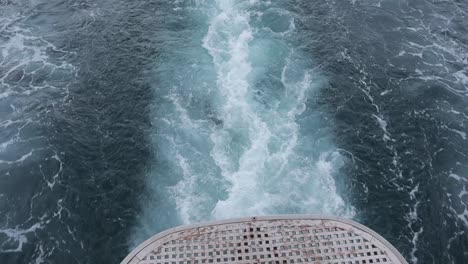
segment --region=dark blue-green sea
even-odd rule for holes
[[[467,264],[468,257],[468,0],[49,0],[0,0],[0,264],[117,264],[137,245],[155,233],[177,225],[246,216],[281,214],[324,214],[355,220],[372,228],[393,244],[411,264]]]

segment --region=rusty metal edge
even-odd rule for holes
[[[242,223],[249,222],[269,221],[286,220],[329,220],[339,222],[353,226],[353,227],[371,235],[377,239],[395,255],[402,264],[409,264],[400,253],[393,245],[380,235],[371,229],[359,223],[348,219],[344,219],[332,216],[322,215],[293,215],[281,215],[259,216],[221,220],[203,222],[187,225],[183,225],[171,228],[154,235],[142,243],[130,252],[124,260],[119,264],[131,264],[139,262],[138,254],[144,250],[147,246],[160,239],[171,234],[185,230],[193,229],[206,226],[211,226]]]

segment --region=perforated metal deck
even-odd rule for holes
[[[393,246],[378,234],[366,227],[353,221],[321,216],[288,216],[255,217],[205,223],[188,226],[182,226],[167,230],[152,237],[136,248],[123,260],[120,264],[191,264],[214,263],[265,264],[314,263],[351,264],[372,263],[380,263],[407,264],[405,260]]]

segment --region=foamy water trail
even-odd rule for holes
[[[149,205],[142,221],[148,234],[174,224],[177,218],[183,223],[244,216],[289,213],[318,213],[352,217],[354,208],[346,205],[336,189],[335,178],[339,178],[338,172],[344,161],[332,142],[329,129],[322,121],[325,115],[314,103],[323,82],[315,66],[301,50],[295,37],[295,15],[277,4],[241,1],[218,0],[211,3],[198,3],[193,10],[206,16],[207,27],[198,42],[194,40],[184,54],[177,53],[166,62],[161,62],[156,71],[159,82],[170,84],[170,89],[157,88],[157,92],[164,98],[155,111],[154,125],[159,129],[154,138],[159,164],[165,164],[165,168],[155,168],[148,178],[159,198],[164,197],[159,206]],[[186,59],[189,66],[179,68],[177,74],[170,71],[172,63]],[[171,183],[161,188],[163,180]],[[161,217],[161,211],[168,212],[167,216]]]

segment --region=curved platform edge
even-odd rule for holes
[[[231,219],[210,221],[203,222],[187,225],[183,225],[174,227],[161,232],[154,235],[142,243],[130,252],[127,256],[120,264],[136,264],[148,253],[145,249],[151,244],[157,240],[174,233],[206,226],[211,226],[240,223],[251,222],[271,221],[288,220],[320,220],[340,222],[344,224],[347,224],[365,233],[369,234],[375,238],[390,250],[398,259],[403,264],[409,264],[406,260],[393,245],[380,235],[371,229],[359,223],[352,220],[339,218],[338,217],[323,215],[296,215],[293,214],[289,215],[280,215],[258,216]]]

